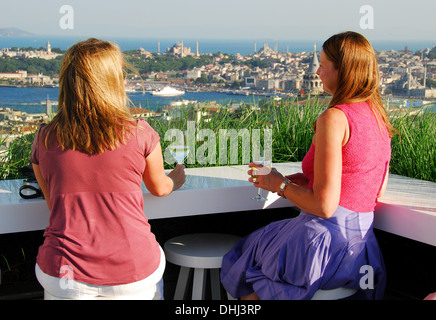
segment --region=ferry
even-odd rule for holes
[[[170,97],[177,96],[185,94],[185,91],[178,90],[167,86],[162,89],[161,90],[152,92],[152,95],[166,97]]]
[[[130,86],[126,86],[125,89],[126,93],[132,93],[136,92],[136,91],[135,87]]]

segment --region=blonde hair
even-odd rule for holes
[[[127,66],[122,53],[117,45],[109,42],[91,38],[85,41],[79,42],[68,49],[64,56],[61,67],[60,76],[58,112],[45,129],[46,136],[45,145],[49,148],[49,143],[55,135],[62,150],[69,149],[82,151],[91,154],[98,154],[108,150],[112,150],[125,141],[126,134],[135,125],[128,107],[128,99],[125,91],[123,66]]]
[[[329,107],[341,104],[346,104],[366,101],[372,110],[379,124],[384,123],[391,138],[396,129],[390,124],[387,113],[381,100],[380,92],[379,73],[378,65],[374,50],[368,40],[359,33],[349,31],[334,35],[324,42],[323,46],[323,50],[327,57],[338,71],[338,84],[337,89],[329,103]]]

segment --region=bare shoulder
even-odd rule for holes
[[[328,132],[335,135],[337,137],[342,140],[342,147],[346,144],[349,138],[349,130],[348,121],[346,116],[344,112],[336,108],[329,108],[321,114],[317,120],[316,126],[317,128],[317,132],[322,132],[325,134]]]
[[[347,122],[347,118],[344,112],[342,110],[332,107],[334,108],[329,108],[324,111],[319,117],[318,119],[321,122],[327,123],[332,122]]]

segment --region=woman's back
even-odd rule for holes
[[[348,142],[342,147],[342,167],[340,205],[353,211],[362,212],[369,212],[373,211],[389,165],[391,153],[390,140],[389,136],[384,124],[379,125],[373,112],[366,102],[334,106],[339,109],[346,115],[350,132]],[[310,179],[309,187],[311,187],[313,182],[313,163],[315,151],[315,147],[313,143],[302,164],[304,174]]]
[[[38,264],[44,272],[56,277],[60,277],[59,272],[62,265],[69,265],[73,267],[75,280],[97,285],[112,285],[126,283],[144,279],[156,269],[160,259],[159,247],[152,233],[143,209],[142,176],[145,166],[145,159],[159,141],[159,135],[144,121],[138,121],[137,135],[131,134],[127,141],[116,149],[93,155],[75,150],[62,150],[57,146],[47,150],[42,142],[45,137],[40,137],[32,155],[32,162],[40,164],[41,172],[47,182],[50,192],[51,211],[50,224],[45,233],[46,241],[40,249],[38,257]]]

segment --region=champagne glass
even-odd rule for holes
[[[256,179],[259,175],[266,175],[270,172],[271,168],[271,161],[269,160],[258,160],[256,161],[252,161],[256,164],[262,165],[264,167],[260,168],[254,167],[251,168],[253,172],[257,172],[251,176]],[[256,196],[252,197],[253,200],[260,201],[264,201],[268,200],[266,198],[262,196],[260,187],[258,187],[257,194]]]
[[[187,156],[188,156],[189,152],[189,147],[184,145],[176,145],[174,146],[170,146],[170,151],[172,155],[177,162],[177,163],[181,165],[184,161]]]

